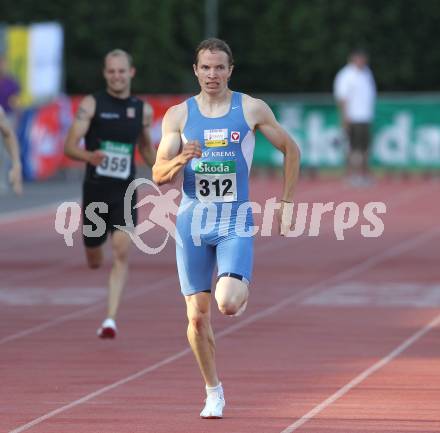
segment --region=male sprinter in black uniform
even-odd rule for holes
[[[150,137],[150,126],[152,118],[152,111],[149,105],[130,95],[131,91],[131,81],[135,74],[131,56],[123,50],[117,49],[110,52],[105,56],[103,73],[106,83],[106,90],[86,97],[82,100],[65,142],[65,154],[74,159],[86,162],[86,173],[83,186],[83,224],[92,226],[95,232],[101,228],[88,218],[85,211],[89,203],[104,202],[104,209],[93,208],[105,222],[105,231],[98,237],[84,235],[88,266],[94,269],[101,266],[103,258],[102,246],[106,239],[108,231],[112,233],[111,240],[113,256],[113,263],[109,279],[108,314],[98,331],[98,336],[102,338],[113,338],[117,335],[115,319],[122,292],[126,282],[128,270],[128,254],[131,241],[129,235],[123,231],[115,229],[115,225],[125,226],[124,211],[124,197],[127,187],[134,178],[135,173],[134,154],[136,142],[144,161],[150,166],[154,164],[155,156]],[[137,215],[133,206],[137,200],[134,195],[131,208],[134,225],[136,225]],[[85,137],[85,149],[80,148],[79,143]]]

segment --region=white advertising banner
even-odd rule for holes
[[[39,23],[31,25],[29,31],[29,40],[28,85],[30,93],[34,101],[48,99],[58,95],[61,91],[62,83],[63,55],[63,28],[59,23],[53,22],[47,23]]]

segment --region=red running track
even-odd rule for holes
[[[0,390],[0,432],[87,433],[292,433],[440,432],[440,285],[438,277],[438,259],[440,251],[439,204],[440,184],[418,180],[396,183],[380,181],[372,188],[354,189],[337,180],[301,182],[296,199],[301,202],[356,202],[361,209],[367,202],[385,202],[388,211],[382,216],[385,230],[380,238],[363,238],[359,227],[368,222],[361,216],[358,224],[345,232],[345,240],[336,240],[331,212],[323,217],[319,235],[288,238],[257,236],[254,277],[248,311],[238,319],[223,318],[220,313],[214,313],[219,373],[224,385],[227,404],[224,420],[202,420],[198,417],[203,401],[203,385],[192,355],[187,347],[184,302],[179,292],[172,243],[159,255],[149,256],[133,249],[130,278],[118,319],[120,333],[115,341],[99,341],[94,333],[105,312],[107,267],[99,272],[86,269],[80,238],[76,235],[73,248],[67,247],[54,229],[54,210],[12,218],[0,217],[0,307],[1,311],[0,346],[1,385]],[[260,203],[281,191],[278,180],[252,180],[253,198]],[[164,234],[157,230],[148,239],[159,244]]]

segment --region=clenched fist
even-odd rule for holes
[[[200,143],[196,140],[191,140],[184,144],[181,154],[181,156],[183,159],[186,164],[190,159],[195,158],[200,158],[202,154]]]
[[[102,162],[106,155],[101,151],[100,150],[97,150],[90,152],[89,157],[87,162],[94,166],[99,166]]]

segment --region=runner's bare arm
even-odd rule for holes
[[[22,194],[22,168],[20,159],[20,155],[19,146],[16,135],[11,127],[8,122],[5,114],[2,108],[0,106],[0,132],[3,137],[6,149],[10,156],[11,160],[12,166],[9,173],[9,180],[12,185],[13,189],[16,194]]]
[[[281,126],[277,121],[272,111],[266,103],[261,100],[246,96],[244,99],[245,116],[250,126],[261,131],[264,136],[278,149],[284,154],[283,179],[283,189],[281,197],[281,204],[280,208],[276,213],[279,226],[279,232],[282,236],[286,236],[291,228],[291,219],[284,209],[291,205],[286,203],[293,201],[293,197],[299,175],[299,171],[300,153],[297,144]]]
[[[155,164],[156,152],[153,145],[151,135],[151,129],[153,114],[152,108],[149,104],[145,102],[143,108],[143,127],[141,135],[139,139],[138,147],[141,155],[147,165],[151,167]]]
[[[96,166],[100,164],[105,155],[98,150],[93,151],[88,151],[79,147],[79,144],[82,138],[86,135],[95,112],[96,106],[96,101],[90,94],[82,100],[78,109],[74,120],[68,132],[65,142],[64,151],[65,155],[73,159],[86,162]]]
[[[337,102],[337,106],[340,114],[341,122],[341,126],[343,130],[347,132],[348,128],[349,121],[348,121],[346,105],[346,100],[342,99],[338,99]]]
[[[284,161],[283,170],[284,174],[283,189],[281,200],[289,202],[293,201],[293,196],[299,176],[299,172],[300,152],[297,144],[277,121],[272,111],[264,101],[247,96],[244,98],[245,106],[245,115],[247,120],[254,129],[259,129],[264,136],[278,149],[284,154]]]
[[[200,144],[196,141],[189,141],[182,146],[181,133],[182,126],[186,117],[186,104],[183,103],[172,107],[168,110],[164,117],[162,125],[162,138],[159,146],[155,165],[153,167],[153,180],[159,185],[173,182],[180,171],[190,159],[201,156],[201,149]]]

